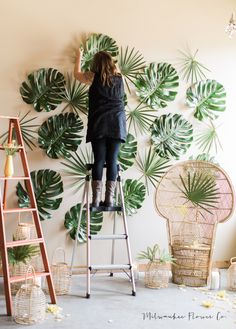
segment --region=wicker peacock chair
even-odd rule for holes
[[[204,286],[208,284],[212,265],[212,258],[217,224],[224,222],[232,215],[234,208],[234,191],[230,180],[226,173],[218,166],[210,162],[202,161],[189,160],[177,164],[171,167],[162,178],[156,190],[155,201],[157,212],[167,220],[167,227],[170,251],[176,259],[176,265],[172,266],[173,282],[179,284],[184,284],[188,286]]]

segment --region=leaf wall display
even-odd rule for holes
[[[20,91],[23,101],[28,104],[32,104],[34,108],[37,112],[45,111],[48,112],[54,110],[61,104],[63,99],[63,95],[65,91],[65,79],[62,73],[55,69],[51,68],[42,68],[28,75],[27,80],[23,82],[20,88]]]
[[[34,171],[33,170],[30,174],[33,187],[37,204],[38,211],[39,211],[40,220],[51,219],[53,214],[48,210],[54,210],[58,209],[62,201],[62,197],[57,198],[63,191],[63,185],[62,180],[60,174],[53,170],[47,169],[42,170]],[[26,189],[22,186],[20,182],[16,185],[16,193],[18,197],[18,203],[20,208],[30,207],[30,201],[28,193]]]
[[[38,142],[40,147],[45,150],[47,155],[51,158],[57,159],[58,158],[63,157],[63,158],[71,156],[71,152],[75,152],[80,144],[83,136],[79,135],[83,128],[83,123],[79,116],[72,113],[65,113],[50,117],[43,123],[39,129],[38,134],[39,135]]]
[[[136,89],[136,93],[140,100],[144,103],[155,109],[164,108],[169,104],[167,103],[174,100],[177,94],[176,88],[179,86],[179,78],[177,72],[174,67],[170,64],[166,63],[151,63],[144,69],[143,74],[139,74],[135,82]]]
[[[137,152],[137,142],[135,138],[132,134],[128,133],[127,136],[125,143],[122,143],[120,149],[118,156],[118,161],[121,167],[121,170],[124,171],[131,167],[134,163]]]
[[[128,132],[126,143],[122,144],[120,150],[118,158],[122,171],[129,170],[135,162],[136,167],[141,173],[138,180],[127,179],[124,185],[125,202],[128,216],[134,214],[141,207],[150,184],[154,187],[172,162],[169,160],[179,160],[191,146],[193,141],[193,125],[181,115],[177,113],[168,114],[159,116],[159,110],[163,109],[176,99],[179,83],[179,76],[173,65],[169,63],[150,63],[146,65],[143,55],[134,48],[118,46],[116,41],[108,35],[93,33],[79,46],[83,51],[81,62],[83,72],[90,70],[93,57],[95,53],[102,50],[110,52],[123,77],[127,91],[124,97]],[[40,127],[38,133],[38,139],[39,145],[51,159],[64,158],[61,164],[65,168],[64,173],[72,178],[76,193],[83,187],[87,173],[86,163],[93,161],[92,153],[86,149],[77,149],[86,136],[82,136],[83,123],[79,116],[82,112],[86,122],[88,111],[88,87],[80,83],[67,73],[66,77],[54,68],[42,68],[28,75],[27,81],[22,83],[20,90],[23,100],[28,104],[32,104],[36,112],[57,110],[62,111],[47,119]],[[223,86],[214,80],[196,81],[205,78],[208,69],[196,59],[197,51],[193,54],[182,52],[181,75],[188,82],[197,82],[187,89],[187,105],[195,108],[194,117],[199,120],[212,119],[225,110],[225,92]],[[75,238],[76,226],[80,205],[78,204],[70,209],[66,214],[65,225],[70,231],[71,238]],[[209,153],[213,144],[209,131],[208,135],[196,135],[196,142],[202,152]],[[59,199],[55,199],[45,198],[45,204],[38,201],[41,208],[41,219],[50,218],[51,214],[47,211],[60,205],[52,202]],[[18,182],[17,189],[20,206],[29,206],[29,198],[24,188]],[[137,155],[139,136],[151,138],[152,146]],[[29,148],[33,140],[33,133],[30,126],[31,122],[25,117],[24,122],[23,137],[28,138]],[[94,219],[94,231],[100,231],[102,224],[102,217]],[[82,243],[86,239],[84,222],[79,239]],[[64,109],[58,106],[65,102]],[[209,154],[204,158],[211,159],[211,155]],[[41,198],[38,193],[36,198]]]
[[[81,63],[82,69],[83,71],[87,71],[90,70],[90,66],[92,62],[94,56],[97,52],[101,51],[105,51],[111,54],[112,57],[116,57],[119,53],[119,49],[114,39],[106,35],[102,34],[98,34],[94,33],[89,36],[84,45],[81,45],[81,49],[83,50],[83,54]]]
[[[188,88],[186,94],[186,103],[189,107],[194,108],[194,117],[201,121],[207,118],[212,120],[217,118],[219,112],[225,111],[226,107],[226,93],[223,85],[215,80],[208,79],[203,81],[198,82]]]
[[[178,114],[173,114],[169,113],[168,115],[163,115],[156,119],[150,129],[151,131],[151,139],[157,153],[161,157],[168,159],[179,159],[181,155],[185,154],[189,147],[190,147],[193,140],[193,129],[192,124],[185,119],[182,115]]]
[[[142,203],[144,202],[146,193],[146,189],[143,183],[136,180],[130,179],[126,179],[126,180],[123,186],[124,198],[124,202],[127,216],[131,216],[137,213],[137,210],[142,207]],[[121,204],[120,198],[118,200],[120,205],[120,202]]]
[[[81,203],[78,203],[78,204],[70,208],[70,210],[65,214],[65,218],[64,223],[65,228],[69,230],[70,237],[74,240],[76,239],[76,233],[78,225],[79,216],[81,207]],[[91,213],[90,224],[90,231],[91,235],[95,235],[96,234],[101,230],[103,221],[103,213],[101,212],[93,212]],[[85,210],[83,210],[82,213],[80,228],[78,234],[78,240],[81,244],[87,241],[86,217]]]

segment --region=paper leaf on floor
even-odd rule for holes
[[[207,308],[213,307],[214,305],[214,303],[212,301],[208,300],[204,301],[203,301],[201,305]]]
[[[222,290],[217,293],[217,297],[222,298],[220,299],[225,299],[226,295],[226,291],[224,290]]]
[[[62,311],[62,308],[55,304],[47,304],[47,308],[46,310],[48,313],[57,314],[61,311]]]

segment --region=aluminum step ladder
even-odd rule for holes
[[[125,208],[123,191],[121,177],[121,170],[119,165],[117,165],[118,173],[117,177],[116,194],[116,206],[112,207],[98,206],[100,207],[92,207],[89,201],[90,180],[91,174],[91,170],[94,164],[86,164],[87,172],[85,180],[85,185],[82,198],[82,202],[79,215],[75,241],[72,255],[71,264],[71,274],[73,269],[74,259],[78,241],[77,236],[78,238],[79,229],[81,224],[82,212],[84,210],[86,211],[87,237],[87,256],[86,258],[87,262],[86,266],[87,270],[87,288],[86,297],[90,299],[91,283],[91,274],[96,272],[100,270],[106,270],[110,271],[110,276],[113,276],[113,270],[122,270],[126,273],[130,280],[132,285],[132,295],[135,296],[136,292],[134,277],[131,254],[130,242],[128,232],[128,228]],[[113,234],[108,235],[90,234],[90,220],[91,212],[102,212],[113,212],[114,216],[113,229]],[[112,240],[111,259],[111,264],[107,264],[95,265],[91,264],[91,240]],[[115,240],[121,240],[121,239],[125,240],[126,244],[128,259],[129,264],[115,264],[114,260]],[[124,234],[116,234],[116,217],[117,211],[121,212],[123,221],[124,229]],[[118,201],[118,195],[120,195],[120,199],[121,205],[117,207]],[[107,166],[105,164],[104,168]]]

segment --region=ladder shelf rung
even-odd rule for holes
[[[25,212],[36,211],[36,208],[12,208],[10,209],[3,209],[3,213],[12,213]]]
[[[34,244],[43,243],[44,241],[44,239],[42,238],[38,238],[34,239],[27,239],[23,240],[11,241],[6,243],[6,247],[9,248],[19,246],[29,245]]]
[[[131,265],[129,264],[109,264],[107,265],[92,265],[89,267],[90,271],[95,270],[112,270],[131,269]]]
[[[25,281],[26,280],[26,276],[12,276],[14,277],[10,277],[10,283]],[[48,272],[36,272],[35,275],[35,277],[45,277],[50,275],[50,273]],[[32,279],[34,278],[34,274],[27,274],[27,279]]]
[[[92,240],[103,240],[118,239],[127,239],[128,236],[125,234],[119,234],[105,235],[101,235],[97,234],[95,235],[90,235],[89,239],[90,238]]]
[[[19,150],[23,149],[23,146],[17,146],[14,148],[18,150],[19,148]],[[0,145],[0,150],[5,150],[5,147],[2,145]]]
[[[16,176],[10,177],[0,176],[0,180],[30,180],[30,177],[26,176]]]

